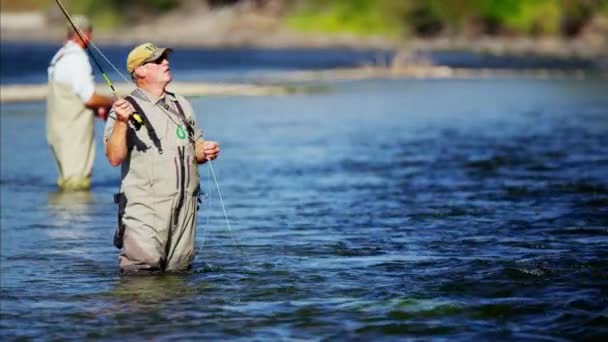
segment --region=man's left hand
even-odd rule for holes
[[[208,160],[213,160],[217,158],[220,152],[220,148],[218,143],[214,141],[205,141],[201,143],[199,142],[196,143],[196,160],[200,163],[204,162]]]

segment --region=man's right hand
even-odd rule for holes
[[[115,112],[117,116],[117,120],[121,122],[127,123],[130,117],[135,111],[131,103],[126,100],[121,98],[117,100],[113,103],[112,107]]]

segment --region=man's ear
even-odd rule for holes
[[[138,78],[144,78],[145,74],[145,70],[139,66],[136,69],[135,67],[134,73],[137,79]]]

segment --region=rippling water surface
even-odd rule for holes
[[[99,145],[92,192],[71,195],[54,192],[55,167],[45,142],[43,104],[1,105],[1,330],[2,339],[105,339],[158,338],[162,340],[250,338],[267,339],[391,340],[406,337],[458,340],[564,340],[608,336],[608,82],[589,80],[482,80],[396,81],[383,80],[332,84],[330,93],[269,97],[224,97],[191,99],[208,137],[222,142],[222,156],[212,165],[222,189],[233,232],[228,231],[208,166],[200,168],[206,204],[198,214],[198,254],[190,274],[146,277],[120,277],[117,268],[117,251],[111,244],[116,212],[110,195],[118,188],[119,170],[109,167]],[[98,143],[101,139],[101,122],[97,125]]]

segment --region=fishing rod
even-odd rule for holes
[[[60,0],[55,0],[64,15],[83,44],[86,51],[90,57],[94,62],[116,99],[120,99],[121,98],[118,94],[113,84],[110,79],[106,74],[95,56],[89,48],[89,39],[85,39],[82,34],[80,29],[75,24]],[[140,126],[143,124],[143,120],[139,114],[133,113],[131,117],[136,124]]]
[[[96,65],[114,95],[117,99],[121,99],[111,81],[92,52],[89,48],[89,43],[106,62],[128,83],[133,81],[126,78],[116,67],[100,50],[91,40],[85,40],[81,33],[81,31],[75,24],[60,0],[55,0],[64,15],[84,45],[86,51]],[[241,247],[233,232],[225,207],[223,196],[212,165],[211,160],[208,160],[209,166],[218,194],[228,230],[233,241],[240,250],[245,256],[249,264],[251,264],[249,256]],[[133,113],[131,117],[135,122],[134,124],[139,126],[143,124],[143,120],[139,114]],[[166,113],[166,109],[159,105],[156,106]]]

